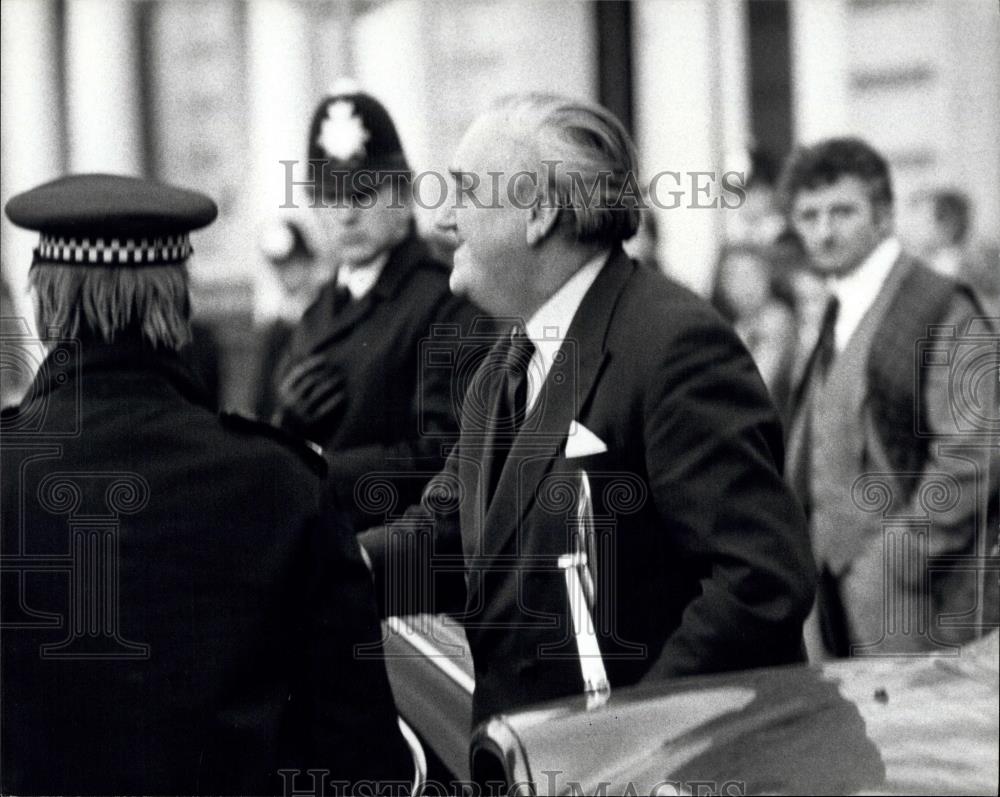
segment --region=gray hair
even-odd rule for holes
[[[633,236],[639,228],[641,196],[637,175],[635,145],[622,124],[610,111],[595,103],[547,93],[525,93],[503,97],[493,105],[493,110],[504,114],[512,126],[511,134],[531,140],[548,175],[545,187],[549,199],[573,212],[576,239],[580,241],[614,245]]]
[[[153,266],[134,268],[60,265],[37,261],[29,271],[29,283],[34,295],[36,319],[42,337],[73,339],[89,334],[108,344],[127,333],[139,332],[143,340],[154,347],[178,350],[191,341],[188,278],[185,266]]]

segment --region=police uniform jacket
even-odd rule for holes
[[[337,307],[337,288],[335,280],[326,285],[293,334],[287,353],[285,370],[310,355],[323,354],[332,368],[345,380],[344,405],[337,415],[301,432],[323,447],[329,458],[331,485],[360,528],[383,522],[389,510],[416,502],[424,485],[443,465],[447,448],[457,436],[457,408],[463,398],[453,390],[454,366],[427,356],[435,341],[453,342],[470,330],[478,311],[468,302],[449,293],[448,267],[434,258],[424,243],[412,235],[393,251],[372,290],[362,298]]]
[[[23,794],[271,794],[288,792],[281,769],[328,769],[330,780],[389,779],[409,782],[413,768],[400,734],[383,663],[355,655],[355,644],[377,653],[379,634],[370,580],[351,531],[325,498],[320,478],[305,456],[260,425],[211,413],[179,359],[130,343],[80,345],[72,340],[52,349],[20,409],[3,415],[2,588],[2,792]]]

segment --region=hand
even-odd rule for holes
[[[324,355],[318,354],[308,357],[291,369],[278,387],[278,400],[281,408],[278,415],[278,424],[308,437],[319,436],[326,437],[332,432],[335,421],[346,402],[346,381],[337,369],[331,366]]]

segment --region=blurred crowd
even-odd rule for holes
[[[778,408],[788,417],[791,386],[801,377],[809,354],[815,344],[824,307],[824,280],[810,267],[809,258],[790,226],[776,184],[780,164],[765,156],[757,156],[748,179],[746,201],[734,213],[729,235],[721,249],[713,276],[710,302],[733,324],[753,356]],[[904,250],[916,256],[940,274],[971,285],[994,315],[1000,307],[1000,255],[995,241],[972,240],[969,234],[975,202],[957,188],[927,189],[907,199],[907,218],[914,219],[899,231]]]

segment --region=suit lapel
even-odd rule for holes
[[[346,304],[339,312],[335,311],[332,314],[323,347],[342,336],[354,327],[372,311],[374,304],[372,293],[370,292],[359,300],[353,300]]]
[[[561,349],[565,356],[557,358],[548,374],[539,396],[515,440],[500,477],[495,494],[481,523],[463,524],[463,537],[472,533],[466,552],[489,560],[504,550],[511,536],[522,524],[534,503],[537,485],[552,467],[564,448],[570,423],[582,412],[609,355],[605,348],[607,330],[617,301],[635,267],[620,249],[614,252],[586,294],[574,317]],[[473,593],[479,579],[472,579],[469,591]]]
[[[878,296],[869,308],[850,337],[843,351],[839,352],[834,360],[826,380],[826,392],[843,391],[852,411],[856,412],[865,401],[867,386],[866,379],[866,363],[871,349],[872,337],[898,290],[902,281],[914,266],[914,261],[902,253],[885,279]],[[789,475],[799,473],[805,465],[804,458],[809,456],[805,431],[810,402],[814,400],[808,385],[810,376],[808,368],[802,377],[788,439],[786,469]]]
[[[560,364],[553,364],[531,413],[527,416],[506,460],[485,518],[483,541],[486,555],[494,555],[504,546],[510,534],[533,504],[535,487],[551,466],[565,440],[569,425],[577,413],[577,396],[574,390],[574,377],[586,378],[585,374],[578,372],[577,364],[570,355]]]
[[[426,254],[426,247],[417,238],[408,238],[393,250],[378,279],[370,291],[359,300],[350,301],[340,312],[331,312],[334,303],[335,281],[324,295],[324,300],[328,306],[323,311],[323,329],[322,336],[317,338],[309,353],[319,353],[352,330],[373,312],[374,308],[381,302],[393,298],[400,290],[407,277],[416,265]]]

